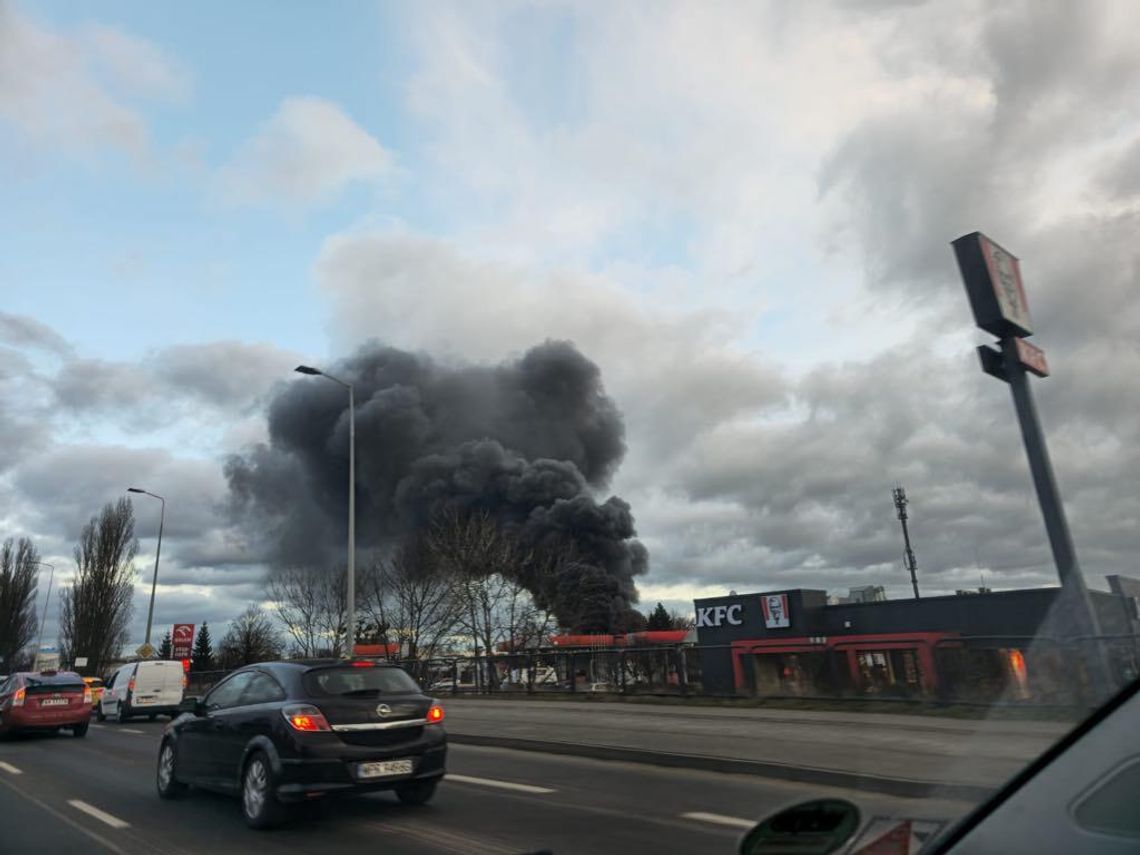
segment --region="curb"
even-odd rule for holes
[[[958,783],[941,783],[763,761],[690,754],[673,753],[606,745],[536,740],[520,738],[448,732],[448,741],[457,744],[496,747],[550,754],[576,756],[594,759],[735,774],[743,774],[806,783],[855,789],[899,797],[921,798],[936,797],[977,802],[989,797],[996,791],[992,788]]]

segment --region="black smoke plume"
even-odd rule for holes
[[[531,591],[567,625],[595,629],[620,629],[637,597],[634,577],[647,571],[647,553],[636,534],[629,505],[616,496],[597,503],[594,492],[604,488],[624,455],[624,426],[614,401],[603,392],[599,368],[567,342],[547,341],[514,360],[493,366],[441,364],[427,357],[372,343],[329,372],[355,385],[357,437],[357,542],[359,551],[384,550],[422,529],[441,509],[483,510],[536,545],[571,541],[580,560],[564,571],[566,578]],[[277,565],[332,564],[343,560],[347,503],[348,403],[344,388],[324,378],[300,378],[279,389],[269,406],[269,442],[226,461],[233,512],[246,530],[261,534],[266,558]]]

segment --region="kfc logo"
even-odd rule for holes
[[[765,628],[785,628],[790,627],[790,617],[788,607],[787,594],[775,594],[761,597]]]

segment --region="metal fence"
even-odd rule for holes
[[[888,647],[855,638],[771,650],[727,645],[541,650],[521,653],[390,661],[403,667],[425,690],[435,695],[593,695],[897,701],[918,704],[1087,708],[1140,675],[1140,635],[1117,635],[1060,640],[1044,636],[979,636],[897,642]],[[203,694],[227,672],[191,672],[187,694]],[[1094,659],[1107,665],[1107,688],[1093,679]]]

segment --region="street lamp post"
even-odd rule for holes
[[[49,578],[49,584],[43,610],[43,616],[40,623],[38,639],[36,649],[34,656],[33,665],[38,665],[38,660],[42,646],[42,642],[48,607],[50,600],[50,596],[54,579],[54,565],[44,562],[37,561],[33,563],[39,566],[48,566],[51,571]]]
[[[347,621],[345,654],[349,659],[354,655],[355,649],[355,467],[355,430],[354,389],[353,385],[316,368],[302,364],[294,370],[298,373],[313,376],[322,376],[337,383],[347,389],[349,401],[349,454],[347,564],[346,597]]]
[[[164,526],[165,504],[164,498],[140,488],[130,487],[127,492],[147,495],[159,500],[161,504],[160,515],[160,522],[152,584],[147,620],[145,639],[145,645],[149,647],[151,639],[154,606],[163,531]]]

